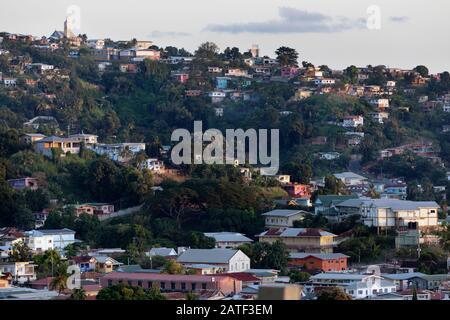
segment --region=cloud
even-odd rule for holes
[[[391,20],[389,21],[396,22],[400,23],[405,22],[409,20],[409,17],[405,16],[391,16],[389,19]]]
[[[185,37],[190,35],[190,33],[182,32],[165,31],[161,31],[155,30],[156,31],[152,31],[149,36],[153,38],[162,38],[167,37],[165,38],[171,37],[169,38]]]
[[[352,29],[361,28],[365,26],[365,19],[352,19],[341,16],[329,16],[324,14],[287,7],[279,7],[279,19],[261,22],[256,22],[229,24],[212,24],[205,27],[204,31],[218,32],[223,33],[232,33],[234,34],[247,32],[250,33],[269,33],[273,34],[286,33],[331,33],[340,32]]]

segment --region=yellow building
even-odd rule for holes
[[[274,243],[279,240],[285,244],[290,252],[300,252],[304,251],[316,253],[316,252],[327,253],[332,253],[336,243],[335,239],[337,236],[331,233],[320,229],[306,228],[276,228],[274,229],[270,229],[262,233],[258,236],[260,242]]]

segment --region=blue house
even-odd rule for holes
[[[216,77],[217,86],[216,84],[217,89],[223,89],[221,90],[227,89],[228,85],[228,81],[231,80],[230,78],[226,77]]]

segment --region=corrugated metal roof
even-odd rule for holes
[[[306,213],[305,211],[301,210],[295,210],[281,209],[277,209],[266,213],[263,213],[262,216],[271,216],[284,217],[288,217],[299,214],[303,214]]]
[[[189,249],[184,252],[178,257],[177,261],[183,263],[228,263],[229,261],[239,250],[225,249]]]
[[[203,233],[208,237],[214,238],[216,242],[252,242],[254,241],[240,233],[226,232],[216,232],[214,233]]]

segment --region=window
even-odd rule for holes
[[[112,281],[110,278],[108,281],[108,286],[112,286]]]
[[[152,288],[153,284],[150,280],[148,283],[148,288]]]
[[[165,287],[165,282],[162,282],[160,283],[160,287],[163,291],[164,290],[166,286]]]
[[[143,286],[143,283],[140,279],[138,282],[138,286],[141,287]]]
[[[176,287],[175,282],[171,282],[171,290],[175,290]]]
[[[194,291],[196,290],[196,283],[192,283],[191,286],[191,290]]]
[[[205,283],[203,283],[201,284],[202,290],[206,290],[207,286],[207,284]]]
[[[186,290],[186,283],[182,282],[181,285],[181,290],[184,291]]]
[[[128,285],[132,286],[130,285],[132,285],[132,281],[130,280],[127,281]]]

